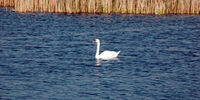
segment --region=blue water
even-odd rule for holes
[[[162,16],[144,15],[95,15],[91,14],[75,15],[40,13],[31,13],[25,14],[15,13],[9,10],[7,12],[4,8],[0,8],[0,99],[3,100],[157,100],[161,99],[168,100],[200,100],[200,16],[174,15]],[[97,38],[101,39],[101,52],[105,50],[121,51],[117,60],[95,60],[96,44],[91,42]]]

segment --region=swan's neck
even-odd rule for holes
[[[97,42],[97,45],[96,54],[95,58],[99,58],[100,45],[100,42]]]

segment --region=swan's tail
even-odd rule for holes
[[[117,53],[117,57],[118,55],[121,51],[118,51]]]

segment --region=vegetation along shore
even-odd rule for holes
[[[0,6],[3,7],[10,7],[14,8],[14,11],[24,13],[29,12],[42,12],[63,13],[75,13],[73,14],[80,13],[106,13],[110,14],[114,13],[125,14],[154,14],[158,15],[169,14],[200,14],[200,0],[0,0]]]

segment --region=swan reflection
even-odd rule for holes
[[[112,61],[119,61],[119,59],[117,58],[114,58],[105,60],[100,59],[96,59],[96,64],[94,65],[98,66],[101,66],[101,63],[110,63]]]

